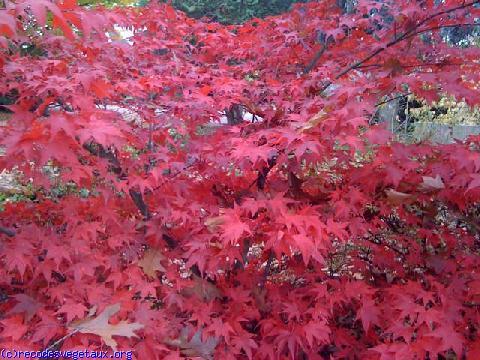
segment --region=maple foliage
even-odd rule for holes
[[[411,359],[478,358],[480,339],[478,333],[480,297],[479,252],[480,136],[453,145],[405,144],[394,141],[384,127],[370,122],[378,104],[397,93],[410,92],[431,102],[445,92],[478,106],[479,47],[458,48],[443,41],[441,28],[475,23],[480,11],[477,1],[358,1],[355,13],[344,14],[333,0],[296,5],[286,14],[233,26],[191,19],[164,3],[140,9],[83,9],[74,1],[7,0],[0,12],[0,93],[16,95],[8,124],[0,130],[6,156],[0,157],[0,167],[20,170],[33,189],[32,200],[6,204],[0,220],[1,298],[0,347],[30,350],[87,348],[133,350],[137,359],[219,358],[224,359]],[[247,109],[253,119],[232,125],[214,126],[220,111],[234,107]],[[135,29],[131,44],[105,35],[115,24]],[[141,122],[127,122],[115,108],[139,113]],[[26,54],[20,50],[26,42],[42,50],[41,55]],[[59,186],[73,189],[58,194]]]

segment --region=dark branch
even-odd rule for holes
[[[263,169],[258,171],[258,175],[255,182],[251,184],[251,186],[255,183],[256,183],[259,190],[263,190],[264,189],[267,177],[271,169],[275,166],[276,162],[276,157],[271,157],[273,158],[268,159],[268,166],[263,167]]]
[[[407,92],[409,93],[402,94],[386,100],[380,102],[376,104],[375,103],[375,107],[379,107],[380,106],[388,103],[395,100],[408,96],[412,94],[411,92]]]
[[[427,17],[418,23],[412,28],[393,40],[389,42],[385,45],[377,49],[370,54],[347,67],[335,76],[334,80],[337,80],[342,77],[346,74],[362,65],[389,48],[413,36],[417,35],[422,32],[429,31],[433,28],[419,30],[420,27],[430,21],[439,16],[448,14],[454,12],[458,10],[467,8],[475,5],[480,3],[480,0],[475,0],[452,8],[438,12]],[[320,90],[320,94],[324,92],[329,86],[333,84],[332,80],[328,80]]]
[[[121,165],[114,152],[105,149],[102,145],[92,141],[87,143],[83,144],[83,148],[92,154],[101,158],[109,161],[112,171],[116,174],[121,176],[123,172]],[[132,200],[140,212],[147,220],[151,218],[151,215],[141,193],[138,191],[130,189],[129,194]]]
[[[431,31],[439,30],[445,28],[446,28],[466,27],[467,26],[476,27],[480,26],[480,24],[451,24],[449,25],[441,25],[435,26],[428,28],[419,30],[414,33],[411,34],[404,38],[404,40],[421,34]]]
[[[12,230],[4,227],[0,226],[0,233],[4,234],[10,237],[14,237],[16,235],[15,231]]]
[[[122,174],[122,171],[120,163],[115,154],[111,151],[104,148],[103,145],[97,143],[93,141],[82,144],[83,148],[93,155],[100,157],[100,158],[108,160],[111,166],[111,170],[118,175]]]
[[[303,72],[305,74],[309,73],[317,64],[319,60],[326,50],[327,48],[327,44],[325,43],[322,47],[315,55],[308,65],[305,68]]]
[[[151,215],[147,205],[146,204],[143,198],[143,194],[141,192],[131,189],[130,188],[129,193],[129,194],[133,201],[136,206],[140,212],[147,220],[151,218]]]

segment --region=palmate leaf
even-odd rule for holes
[[[0,194],[0,304],[3,316],[0,326],[0,348],[15,348],[113,348],[132,349],[137,357],[154,360],[202,357],[206,359],[257,359],[372,358],[423,359],[429,357],[475,356],[479,305],[478,222],[480,191],[480,136],[450,145],[400,143],[385,126],[369,124],[382,102],[403,99],[406,92],[432,99],[448,91],[474,105],[479,100],[480,47],[458,48],[445,37],[442,26],[465,28],[480,12],[472,1],[347,1],[325,0],[295,5],[288,13],[235,26],[192,19],[165,3],[154,1],[146,8],[78,7],[75,0],[0,0],[0,72],[0,112],[12,112],[0,127],[0,168],[19,175],[30,192]],[[253,1],[200,2],[227,16],[231,3],[245,11],[273,3]],[[105,35],[109,23],[131,30],[129,41]],[[93,304],[105,311],[84,315]],[[125,113],[135,113],[138,121],[126,120]],[[64,38],[69,28],[75,33],[70,41]],[[36,54],[22,47],[42,49]],[[403,114],[395,109],[390,117]]]

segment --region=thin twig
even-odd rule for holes
[[[346,74],[355,69],[359,67],[373,58],[382,52],[395,45],[417,34],[421,26],[427,23],[435,18],[439,16],[448,14],[454,12],[458,10],[467,8],[480,3],[480,0],[475,0],[449,9],[438,12],[427,17],[418,23],[412,28],[393,40],[382,46],[371,53],[364,58],[348,66],[334,77],[334,79],[326,82],[319,92],[320,94],[324,92],[330,85],[332,85],[334,80],[337,80],[342,77]]]
[[[327,45],[325,42],[322,47],[315,55],[308,65],[305,68],[303,72],[303,74],[307,74],[308,73],[315,67],[319,60],[326,50],[327,49]]]
[[[168,180],[171,180],[175,178],[181,174],[183,174],[185,170],[187,170],[197,164],[194,162],[190,164],[185,166],[182,170],[177,171],[177,172],[169,177],[168,176]],[[161,188],[167,182],[164,182],[152,189],[152,191],[155,191]]]
[[[461,9],[464,9],[475,5],[479,3],[480,3],[480,0],[475,0],[467,3],[463,2],[463,4],[456,7],[455,7],[445,10],[439,12],[431,15],[426,18],[420,22],[412,29],[408,32],[411,32],[418,28],[424,24],[437,17],[442,15],[446,15]]]
[[[428,63],[418,64],[404,65],[400,64],[397,66],[403,69],[410,68],[415,68],[427,66],[436,66],[440,67],[449,66],[461,66],[466,64],[464,63],[447,63],[447,64],[440,62],[436,63]],[[371,67],[376,67],[378,68],[384,66],[383,64],[369,64],[367,65],[362,65],[358,67],[363,69]]]
[[[390,102],[401,98],[413,94],[412,92],[407,92],[409,93],[402,94],[386,100],[375,104],[375,107],[378,107],[385,104]]]
[[[79,332],[80,329],[75,329],[75,330],[59,339],[42,351],[42,353],[48,351],[49,351],[55,348],[61,343],[75,334]]]
[[[424,29],[417,31],[405,37],[404,40],[430,31],[439,30],[445,28],[450,28],[461,27],[470,26],[475,27],[480,26],[480,24],[451,24],[449,25],[440,25]]]

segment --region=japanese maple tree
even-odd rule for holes
[[[395,1],[359,0],[353,13],[344,13],[334,0],[298,4],[288,13],[235,26],[190,19],[167,4],[153,3],[146,8],[84,9],[74,0],[4,0],[0,12],[0,94],[10,94],[15,104],[3,106],[12,115],[0,132],[5,155],[0,158],[0,167],[19,172],[30,189],[30,201],[6,203],[0,219],[1,296],[0,347],[21,350],[133,350],[137,359],[479,359],[480,262],[479,258],[480,136],[450,145],[408,144],[395,141],[385,127],[371,122],[379,106],[406,92],[431,102],[448,93],[474,106],[479,103],[479,47],[460,48],[446,42],[441,29],[456,26],[476,26],[480,12],[479,1]],[[128,41],[109,35],[115,25],[134,29]],[[218,121],[221,112],[226,114],[227,121]]]

